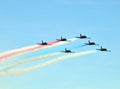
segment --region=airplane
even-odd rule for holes
[[[51,45],[46,42],[43,42],[43,39],[42,42],[43,43],[36,43],[39,45]]]
[[[96,49],[96,50],[103,51],[111,52],[111,50],[107,50],[106,48],[103,48],[102,45],[100,49]]]
[[[72,51],[67,49],[66,47],[65,50],[66,51],[62,51],[60,52],[70,53],[74,53],[76,52],[72,52]]]
[[[90,39],[90,37],[88,37],[85,35],[80,34],[80,36],[76,36],[76,38],[85,39]]]
[[[85,45],[91,45],[89,46],[94,45],[100,45],[95,43],[96,42],[91,42],[89,39],[88,43],[85,43]]]
[[[56,39],[56,40],[63,41],[67,41],[67,39],[62,37],[62,35],[60,39]]]

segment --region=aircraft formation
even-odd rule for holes
[[[32,52],[42,49],[50,48],[60,45],[66,44],[70,42],[73,42],[78,39],[88,39],[88,42],[82,44],[78,46],[78,45],[73,47],[73,48],[77,48],[85,46],[99,46],[99,44],[95,42],[89,40],[92,38],[86,36],[86,35],[79,34],[81,35],[74,37],[76,38],[68,39],[63,37],[59,37],[61,38],[55,40],[55,41],[50,42],[46,42],[42,40],[42,42],[41,43],[37,43],[37,45],[34,45],[21,48],[16,49],[6,52],[1,53],[0,55],[0,59],[1,63],[2,61],[4,62],[8,60],[9,59],[12,61],[10,61],[11,63],[7,62],[9,63],[9,65],[3,66],[1,67],[0,65],[0,75],[9,76],[14,75],[16,76],[17,74],[20,75],[37,69],[40,68],[47,66],[51,64],[53,64],[61,61],[66,60],[73,58],[82,56],[97,52],[96,50],[103,52],[111,52],[111,50],[106,49],[101,46],[101,47],[95,50],[91,50],[80,52],[75,52],[66,48],[64,50],[60,50],[60,52],[49,53],[41,54],[38,56],[34,56],[33,54],[33,57],[28,58],[21,60],[21,59],[14,61],[16,60],[12,60],[14,58],[12,57],[18,57],[29,53]],[[11,70],[11,68],[22,65],[28,63],[32,63],[32,61],[41,60],[47,58],[51,58],[49,57],[56,56],[61,54],[63,53],[67,54],[68,52],[68,55],[59,56],[54,59],[51,60],[44,63],[41,63],[37,65],[29,67],[26,67],[22,70],[18,68],[17,70]],[[7,72],[4,71],[8,70],[7,71]]]
[[[80,35],[75,37],[75,38],[82,39],[91,39],[91,38],[85,35],[80,34]],[[90,42],[92,41],[88,40],[88,43],[84,43],[84,45],[95,46],[93,45],[98,46],[100,45],[95,43],[96,42]],[[101,51],[103,52],[104,51],[108,52],[111,52],[111,50],[109,50],[105,48],[104,49],[101,45],[100,49],[95,49]],[[52,45],[47,43],[48,42],[44,42],[43,39],[41,43],[36,43],[39,45]],[[60,39],[55,39],[58,41],[70,41],[66,39],[68,38],[63,38],[62,35]],[[64,49],[66,50],[60,52],[71,53],[76,53],[74,52],[73,52],[70,50],[66,48]]]

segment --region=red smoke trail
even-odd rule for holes
[[[37,50],[46,46],[49,46],[47,45],[36,45],[36,46],[26,49],[25,49],[18,51],[13,52],[5,54],[5,55],[0,56],[0,61],[3,60],[4,60],[13,56],[19,54],[31,51],[33,51]],[[57,40],[53,42],[52,42],[47,43],[53,45],[51,44],[55,44],[61,41]]]

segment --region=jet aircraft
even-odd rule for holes
[[[103,48],[102,45],[100,49],[96,49],[96,50],[103,51],[111,52],[111,50],[107,50],[106,48]]]
[[[80,36],[76,36],[76,38],[85,39],[90,39],[90,37],[88,37],[85,35],[80,34]]]
[[[51,45],[49,44],[46,42],[45,43],[42,39],[42,43],[36,43],[39,45]]]
[[[74,53],[76,52],[72,52],[72,51],[67,49],[66,47],[65,50],[66,51],[62,51],[60,52],[70,53]]]
[[[56,39],[56,40],[63,41],[67,41],[67,39],[62,37],[62,35],[60,39]]]
[[[91,42],[89,39],[88,43],[85,43],[85,45],[91,45],[89,46],[94,45],[100,45],[95,43],[96,42]]]

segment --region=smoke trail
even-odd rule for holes
[[[65,56],[60,57],[47,62],[42,64],[39,64],[35,66],[28,68],[22,69],[23,72],[29,72],[34,70],[37,69],[44,67],[48,65],[50,65],[61,61],[73,58],[85,55],[97,52],[95,51],[86,51],[88,52],[83,52],[71,54],[68,54]]]
[[[73,47],[70,48],[72,49],[76,49],[87,46],[88,45],[83,44],[82,45],[78,45]]]
[[[10,54],[8,53],[19,51],[31,48],[38,46],[39,45],[32,45],[34,46],[29,46],[21,48],[16,49],[9,51],[0,53],[0,57],[1,55]]]
[[[0,56],[0,60],[3,60],[13,57],[27,53],[39,50],[43,48],[49,48],[60,45],[67,43],[70,43],[67,41],[64,42],[57,40],[53,42],[51,42],[47,43],[52,45],[38,45],[27,47],[23,47],[25,48],[18,49],[11,51],[7,52],[7,54],[4,53],[5,55]],[[67,39],[71,41],[69,42],[72,42],[76,40],[76,38],[72,38],[74,39]]]
[[[18,49],[12,50],[14,51],[9,51],[7,54],[0,56],[0,60],[6,59],[18,54],[22,54],[26,52],[34,51],[39,49],[42,48],[46,47],[46,45],[36,45],[34,46],[26,47]],[[58,41],[55,41],[53,42],[50,43],[53,44],[60,42]]]
[[[0,71],[3,71],[11,68],[17,66],[27,63],[37,60],[38,60],[50,57],[59,55],[60,53],[61,55],[61,52],[57,52],[55,53],[51,53],[38,56],[30,58],[24,59],[14,63],[8,65],[2,68],[0,68]]]
[[[68,54],[65,56],[60,57],[46,62],[41,64],[39,64],[35,66],[27,68],[22,69],[12,70],[11,71],[6,73],[7,72],[0,72],[0,75],[5,76],[16,76],[24,74],[28,72],[32,72],[31,71],[45,67],[49,65],[51,65],[55,63],[57,63],[61,61],[62,61],[73,58],[86,55],[93,53],[97,52],[95,51],[97,50],[93,50],[91,51],[81,52],[72,54]]]

